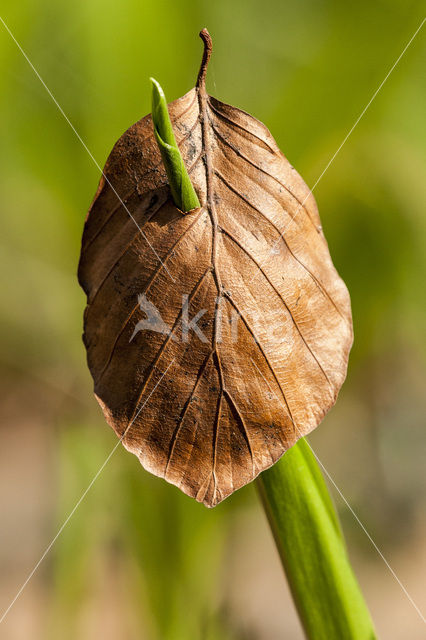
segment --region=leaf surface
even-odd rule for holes
[[[209,36],[204,32],[205,51],[196,87],[168,106],[177,142],[202,207],[184,215],[174,206],[149,115],[129,128],[112,149],[85,224],[78,277],[87,297],[84,324],[84,340],[97,397],[107,420],[127,449],[137,455],[144,467],[208,506],[214,506],[270,466],[295,442],[315,428],[333,404],[345,377],[352,336],[350,301],[346,287],[333,267],[314,198],[305,183],[286,159],[266,127],[250,115],[206,94],[204,79],[211,48]],[[188,324],[198,315],[196,331]]]

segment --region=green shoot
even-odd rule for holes
[[[168,178],[173,200],[176,206],[183,212],[187,212],[200,207],[200,203],[190,179],[178,147],[176,141],[171,122],[164,93],[160,85],[155,79],[151,78],[152,86],[152,117],[155,137],[160,150],[163,162]]]

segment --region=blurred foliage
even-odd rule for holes
[[[423,17],[424,4],[418,0],[342,3],[335,0],[290,2],[145,0],[116,2],[88,0],[65,3],[3,0],[1,14],[100,165],[124,130],[150,110],[149,75],[158,78],[171,101],[194,86],[202,50],[197,31],[207,25],[215,43],[207,82],[210,93],[255,115],[268,126],[283,151],[309,185],[313,185]],[[420,452],[424,446],[426,323],[424,296],[426,223],[424,204],[426,199],[424,106],[426,94],[426,38],[420,33],[314,191],[334,261],[352,295],[355,333],[349,376],[337,406],[310,441],[372,533],[382,545],[407,539],[425,489]],[[17,387],[28,378],[39,380],[41,393],[68,397],[64,407],[47,426],[54,440],[56,515],[50,527],[53,536],[116,442],[96,407],[81,338],[84,297],[75,276],[84,217],[99,181],[99,171],[7,33],[0,24],[0,136],[1,271],[3,275],[3,294],[0,302],[1,362],[3,379],[16,377]],[[95,594],[113,581],[125,604],[120,637],[158,639],[247,637],[226,609],[227,553],[234,525],[249,509],[254,519],[262,517],[250,486],[211,512],[143,471],[134,457],[118,449],[57,542],[50,558],[51,599],[45,637],[83,637],[82,620]],[[346,511],[342,513],[349,541],[370,553],[369,544]]]

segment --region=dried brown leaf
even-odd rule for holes
[[[333,404],[344,379],[352,337],[350,302],[346,287],[333,267],[314,198],[302,179],[284,157],[267,128],[255,118],[206,94],[204,81],[211,45],[207,32],[202,33],[206,46],[197,86],[168,106],[181,153],[202,205],[200,209],[183,215],[173,204],[153,132],[151,117],[147,116],[128,129],[112,149],[85,225],[79,269],[79,280],[87,296],[84,339],[97,398],[110,425],[147,470],[166,479],[209,507],[215,505],[270,466],[303,435],[313,430]],[[155,307],[171,334],[139,329],[146,316],[138,302],[141,294]],[[189,319],[205,310],[198,323],[206,342],[191,330],[186,343],[182,334],[182,296],[187,294]]]

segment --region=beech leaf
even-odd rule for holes
[[[211,36],[203,29],[204,53],[196,87],[167,106],[179,149],[201,206],[185,215],[175,206],[149,114],[130,127],[113,147],[85,224],[78,278],[87,296],[84,324],[84,339],[96,396],[109,423],[127,449],[137,455],[145,469],[165,479],[207,506],[214,506],[277,461],[300,438],[313,430],[332,406],[345,377],[352,335],[349,293],[332,264],[313,195],[280,150],[267,128],[253,117],[206,94],[205,77],[211,50]]]

